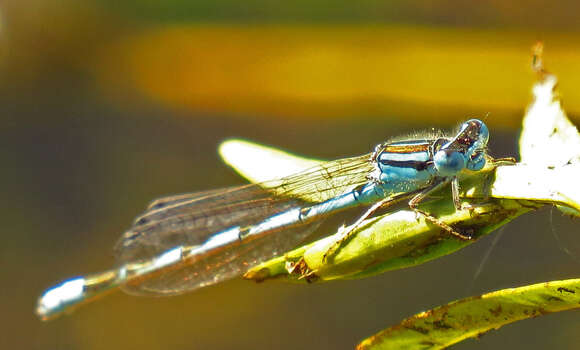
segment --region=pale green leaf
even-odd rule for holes
[[[505,289],[456,301],[415,315],[390,328],[384,330],[364,340],[357,346],[358,350],[366,349],[371,350],[393,349],[402,350],[431,350],[442,349],[466,339],[480,336],[486,332],[496,329],[510,323],[555,312],[580,308],[580,279],[570,279],[568,280],[547,282],[516,288]]]

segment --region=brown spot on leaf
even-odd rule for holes
[[[498,317],[502,312],[502,307],[503,306],[499,305],[494,309],[491,309],[489,310],[491,314],[495,317]]]

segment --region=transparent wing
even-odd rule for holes
[[[190,247],[200,246],[215,234],[233,227],[248,227],[279,213],[306,205],[316,199],[322,201],[332,198],[366,182],[372,166],[369,162],[369,155],[359,157],[343,159],[326,163],[291,176],[258,184],[165,197],[152,202],[142,216],[136,218],[133,226],[122,236],[116,247],[117,256],[121,263],[135,263],[147,261],[177,246]],[[161,295],[179,294],[206,285],[211,284],[240,275],[248,269],[266,260],[285,252],[304,240],[321,222],[300,222],[266,232],[257,239],[236,241],[231,244],[207,251],[179,264],[169,267],[161,273],[157,273],[124,286],[123,289],[132,294]]]
[[[319,220],[305,224],[297,225],[273,232],[252,241],[238,241],[222,248],[210,251],[171,267],[152,276],[122,285],[121,289],[127,293],[135,295],[156,296],[165,296],[182,294],[198,288],[210,285],[240,276],[252,267],[286,252],[310,235],[323,221]]]
[[[309,202],[323,202],[339,195],[350,189],[366,182],[370,173],[374,170],[374,166],[370,159],[371,155],[367,154],[361,156],[341,159],[328,162],[293,175],[276,180],[267,181],[259,185],[265,188],[269,188],[273,193],[285,196],[300,198]]]

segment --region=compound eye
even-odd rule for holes
[[[441,176],[452,176],[456,174],[460,171],[465,168],[466,164],[466,160],[464,155],[460,152],[447,149],[438,151],[433,158],[435,168],[436,168]]]
[[[481,127],[481,122],[477,120],[472,120],[468,122],[467,121],[467,126],[465,132],[465,136],[463,142],[468,143],[472,143],[479,138]]]
[[[479,151],[481,152],[476,152],[470,156],[470,160],[468,162],[467,167],[469,170],[476,171],[481,170],[485,165],[486,164],[486,160],[485,155],[483,151]]]
[[[489,137],[489,132],[487,126],[481,121],[477,119],[473,119],[468,121],[469,125],[469,131],[468,135],[473,141],[481,144],[482,145],[486,145],[488,141]]]

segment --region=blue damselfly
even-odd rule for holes
[[[490,159],[486,152],[489,134],[486,125],[475,118],[463,123],[455,135],[448,136],[438,133],[419,139],[391,141],[378,145],[371,154],[331,161],[293,175],[257,184],[165,197],[152,202],[141,216],[135,219],[133,226],[123,234],[115,248],[119,262],[118,267],[109,271],[68,280],[46,291],[39,299],[37,313],[42,319],[48,319],[117,287],[130,294],[141,295],[176,295],[238,276],[257,264],[283,253],[302,241],[315,230],[324,218],[339,211],[357,206],[370,206],[366,212],[352,227],[392,201],[410,197],[409,207],[460,239],[470,239],[417,208],[418,204],[433,191],[450,184],[455,208],[460,207],[457,175],[464,170],[480,171]],[[331,256],[354,230],[345,230],[325,256]],[[309,202],[303,198],[317,198]]]

